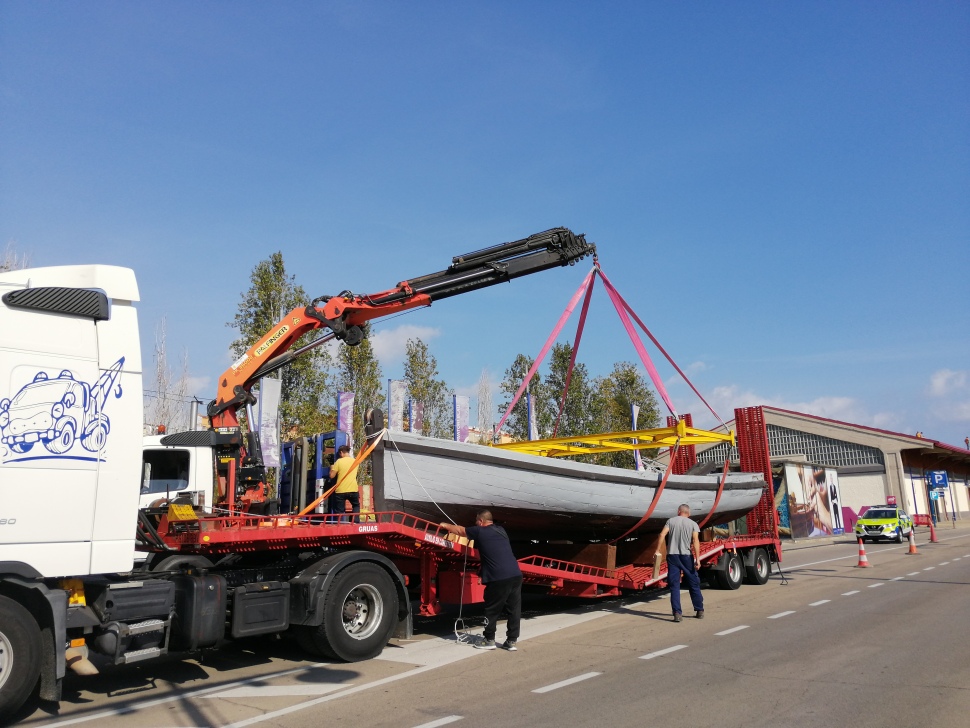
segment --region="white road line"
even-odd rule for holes
[[[672,647],[671,647],[644,655],[640,656],[639,659],[647,660],[662,656],[688,647],[687,645],[677,645]]]
[[[860,593],[859,590],[854,590],[842,594],[842,596],[849,596],[854,595]]]
[[[210,693],[221,691],[253,683],[308,671],[314,668],[328,666],[328,662],[315,664],[278,672],[259,675],[254,677],[217,686],[135,703],[81,717],[46,724],[46,728],[52,728],[86,722],[135,712],[170,702],[186,700],[199,697],[204,697]]]
[[[912,576],[919,575],[920,572],[918,571],[914,571],[916,572],[911,572],[906,575],[908,576]]]
[[[954,557],[952,560],[954,561],[961,560],[962,557]]]
[[[574,684],[603,674],[599,672],[589,672],[581,675],[533,690],[532,692],[542,694]]]
[[[426,723],[414,727],[417,728],[435,728],[453,723],[464,718],[461,716],[454,715],[446,717]]]
[[[326,694],[351,687],[351,683],[321,683],[317,684],[271,685],[260,685],[242,686],[223,691],[211,693],[203,696],[208,699],[215,698],[284,697],[312,697]]]
[[[927,567],[922,570],[924,571],[928,571],[933,570],[936,568],[931,566],[932,567]]]
[[[719,632],[714,634],[716,636],[723,636],[731,634],[748,628],[748,625],[741,625],[736,627]]]
[[[809,604],[809,606],[816,607],[814,606],[819,606],[830,602],[831,600],[826,599],[824,600],[820,600]]]
[[[879,587],[884,585],[884,583],[876,583],[868,585],[868,588],[874,588]]]
[[[948,565],[950,563],[949,561],[945,561],[938,564],[940,566]]]
[[[899,577],[895,577],[889,581],[897,581],[905,579],[905,577],[903,576],[897,576]]]
[[[780,618],[796,613],[795,610],[789,610],[769,616],[768,619],[776,619]]]

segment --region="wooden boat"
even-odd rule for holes
[[[658,469],[638,471],[530,455],[479,445],[429,438],[405,432],[388,432],[373,453],[375,511],[398,510],[433,521],[446,520],[446,515],[461,525],[473,525],[477,510],[489,508],[497,522],[505,527],[513,540],[550,540],[559,539],[601,541],[619,537],[647,512],[664,473]],[[720,481],[720,473],[701,475],[671,475],[650,519],[638,529],[635,535],[657,534],[682,503],[690,505],[693,518],[702,520],[713,506]],[[758,503],[765,486],[762,474],[730,473],[711,524],[724,524],[745,514]]]

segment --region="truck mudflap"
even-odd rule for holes
[[[66,670],[66,660],[65,651],[62,646],[66,644],[67,638],[66,622],[68,609],[68,593],[61,589],[49,589],[45,584],[13,576],[6,576],[3,581],[34,593],[42,597],[48,608],[42,611],[36,603],[31,611],[39,626],[42,645],[41,668],[39,694],[41,700],[55,702],[60,700],[62,683]]]
[[[398,605],[397,624],[393,636],[402,639],[410,639],[413,635],[413,619],[410,602],[404,577],[391,560],[380,554],[371,552],[351,550],[329,555],[311,564],[290,581],[290,625],[319,626],[324,620],[324,595],[337,574],[350,565],[357,562],[370,562],[381,566],[391,577],[398,595]]]

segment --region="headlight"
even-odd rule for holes
[[[63,416],[64,412],[64,408],[62,404],[58,402],[52,406],[51,413],[52,417],[56,420]]]

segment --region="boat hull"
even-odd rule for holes
[[[476,513],[484,508],[490,509],[496,522],[504,526],[513,540],[548,540],[599,541],[617,538],[637,523],[648,510],[663,475],[652,471],[636,471],[533,456],[477,445],[427,438],[407,433],[387,433],[374,456],[374,489],[376,510],[400,510],[435,522],[450,519],[465,526],[474,523]],[[710,512],[716,497],[721,475],[670,475],[651,518],[632,535],[642,536],[659,532],[668,518],[676,515],[680,503],[690,505],[692,517],[699,521]],[[748,513],[760,499],[765,484],[761,474],[729,473],[718,507],[709,524],[725,523]]]

